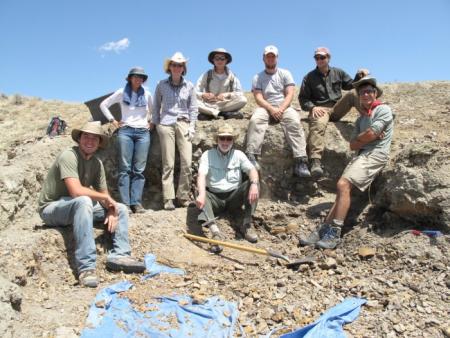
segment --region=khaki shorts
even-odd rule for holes
[[[371,152],[362,154],[357,156],[351,160],[344,170],[342,177],[346,178],[351,184],[355,186],[362,191],[366,190],[371,183],[374,179],[377,174],[379,173],[389,160],[389,156],[383,152],[377,151],[373,151]]]

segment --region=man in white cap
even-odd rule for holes
[[[222,237],[219,229],[214,221],[214,213],[232,209],[236,210],[238,213],[242,213],[242,207],[244,207],[242,223],[238,230],[245,239],[252,243],[257,242],[258,238],[256,234],[251,227],[252,216],[256,208],[259,195],[259,179],[257,171],[242,151],[233,148],[235,134],[233,129],[229,124],[224,124],[218,130],[216,135],[217,147],[209,150],[203,153],[199,165],[197,182],[198,194],[196,201],[196,205],[201,211],[197,219],[201,223],[208,223],[209,229],[214,240]],[[216,253],[220,252],[221,248],[217,246],[213,246],[211,250]],[[243,173],[249,176],[248,180],[243,181]]]
[[[343,117],[354,107],[360,112],[361,108],[358,97],[352,86],[353,82],[369,74],[368,69],[359,69],[353,80],[344,70],[329,65],[331,57],[330,50],[326,47],[320,47],[315,50],[314,57],[316,64],[316,68],[307,74],[303,80],[298,98],[302,109],[309,112],[309,130],[308,145],[311,173],[313,177],[319,177],[323,175],[323,170],[321,160],[322,155],[325,145],[324,140],[325,132],[328,121],[337,122]],[[341,90],[352,90],[343,96]]]
[[[291,107],[291,103],[294,96],[295,86],[294,79],[289,71],[277,67],[278,53],[277,47],[270,45],[264,48],[263,57],[263,61],[265,65],[265,69],[253,77],[252,90],[256,102],[259,107],[254,110],[248,127],[246,153],[250,161],[258,168],[257,157],[260,155],[265,133],[270,121],[276,123],[280,123],[282,127],[287,141],[292,150],[295,161],[294,174],[299,177],[309,177],[310,175],[307,164],[308,160],[306,152],[306,143],[303,129],[300,123],[300,115],[295,109]]]
[[[350,141],[350,148],[358,153],[347,166],[337,184],[337,192],[335,201],[323,224],[318,227],[305,238],[300,239],[300,245],[314,245],[319,248],[328,249],[334,249],[340,242],[341,229],[350,207],[351,197],[351,188],[356,187],[362,191],[366,190],[379,172],[385,166],[389,159],[390,147],[393,134],[394,123],[394,116],[390,108],[377,99],[382,94],[382,90],[378,86],[375,78],[367,76],[353,83],[358,96],[361,108],[360,115],[356,121],[354,131]]]
[[[130,257],[131,250],[128,238],[128,212],[126,206],[115,201],[108,193],[104,168],[102,162],[95,155],[97,149],[106,147],[108,138],[103,132],[100,122],[88,122],[80,129],[73,129],[72,138],[78,145],[63,151],[57,158],[51,167],[45,180],[39,198],[39,213],[43,221],[50,226],[60,226],[73,225],[73,231],[75,242],[75,261],[79,276],[79,281],[82,286],[91,287],[96,287],[98,283],[96,273],[96,248],[94,238],[93,223],[100,221],[104,223],[107,231],[111,233],[113,248],[108,254],[106,262],[107,268],[114,271],[135,272],[144,272],[145,264]]]
[[[214,67],[201,75],[196,84],[196,90],[199,108],[199,112],[207,116],[216,118],[221,115],[226,119],[234,118],[237,119],[243,119],[243,114],[239,110],[246,106],[247,100],[243,93],[240,81],[227,66],[232,62],[232,55],[223,48],[219,48],[210,52],[208,56],[208,60]],[[199,119],[204,118],[200,114]]]

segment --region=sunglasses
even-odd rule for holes
[[[376,90],[374,89],[365,89],[361,90],[358,92],[360,96],[372,94],[376,92]]]
[[[217,138],[221,141],[233,141],[233,137],[231,136],[220,136]]]
[[[171,63],[170,66],[172,67],[179,68],[184,67],[184,64],[176,63]]]
[[[314,59],[317,60],[324,60],[328,57],[326,56],[321,55],[318,55],[314,56]]]
[[[214,60],[217,61],[225,61],[226,59],[226,57],[221,56],[218,56],[214,57]]]

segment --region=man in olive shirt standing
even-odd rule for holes
[[[365,69],[358,70],[354,80],[344,71],[338,68],[329,66],[331,55],[329,49],[325,47],[320,47],[315,50],[314,57],[317,67],[306,75],[303,80],[298,98],[302,109],[309,112],[309,131],[308,144],[311,174],[314,177],[319,177],[323,175],[323,171],[321,163],[322,153],[325,147],[324,140],[325,132],[328,121],[338,121],[349,112],[353,106],[360,112],[361,108],[358,97],[352,86],[353,82],[369,74],[369,71]],[[342,95],[342,90],[352,90],[343,96]]]
[[[350,149],[355,150],[357,154],[346,167],[341,177],[337,183],[336,199],[323,224],[318,227],[305,238],[300,239],[300,245],[312,245],[325,249],[334,249],[340,242],[341,229],[350,207],[351,199],[351,191],[354,186],[362,192],[368,188],[377,175],[388,162],[394,127],[394,116],[389,106],[379,101],[377,97],[381,95],[382,91],[378,86],[375,78],[367,76],[353,84],[359,98],[361,109],[360,115],[356,121],[354,130],[350,142]]]
[[[63,226],[72,224],[75,242],[75,259],[81,286],[96,287],[98,283],[95,270],[96,264],[96,249],[93,230],[93,222],[102,221],[112,236],[113,248],[108,255],[106,265],[110,270],[129,272],[142,272],[146,269],[144,264],[135,260],[130,257],[131,251],[128,238],[128,212],[126,206],[115,201],[108,193],[104,168],[102,162],[95,155],[98,148],[104,148],[108,141],[99,122],[88,122],[80,129],[73,129],[72,138],[78,145],[63,151],[57,158],[50,169],[42,188],[39,199],[39,213],[43,221],[50,226]]]
[[[198,194],[196,201],[196,205],[201,211],[198,217],[198,222],[203,223],[213,220],[215,212],[220,212],[225,210],[234,209],[238,212],[242,212],[242,207],[244,207],[243,224],[239,227],[239,231],[244,238],[250,242],[257,242],[258,238],[256,234],[251,228],[252,215],[256,209],[257,202],[259,195],[258,173],[254,166],[242,151],[233,148],[235,134],[233,129],[229,124],[225,124],[219,128],[216,136],[217,146],[203,153],[199,165],[197,182]],[[213,239],[221,239],[221,234],[216,224],[212,222],[209,226]],[[211,250],[216,253],[220,252],[221,248],[217,246],[213,246]],[[243,181],[242,176],[243,173],[248,174],[249,180]]]

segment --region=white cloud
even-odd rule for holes
[[[123,38],[123,39],[116,41],[108,42],[99,47],[100,52],[110,52],[112,51],[118,54],[122,51],[128,48],[130,44],[130,42],[128,38]]]

